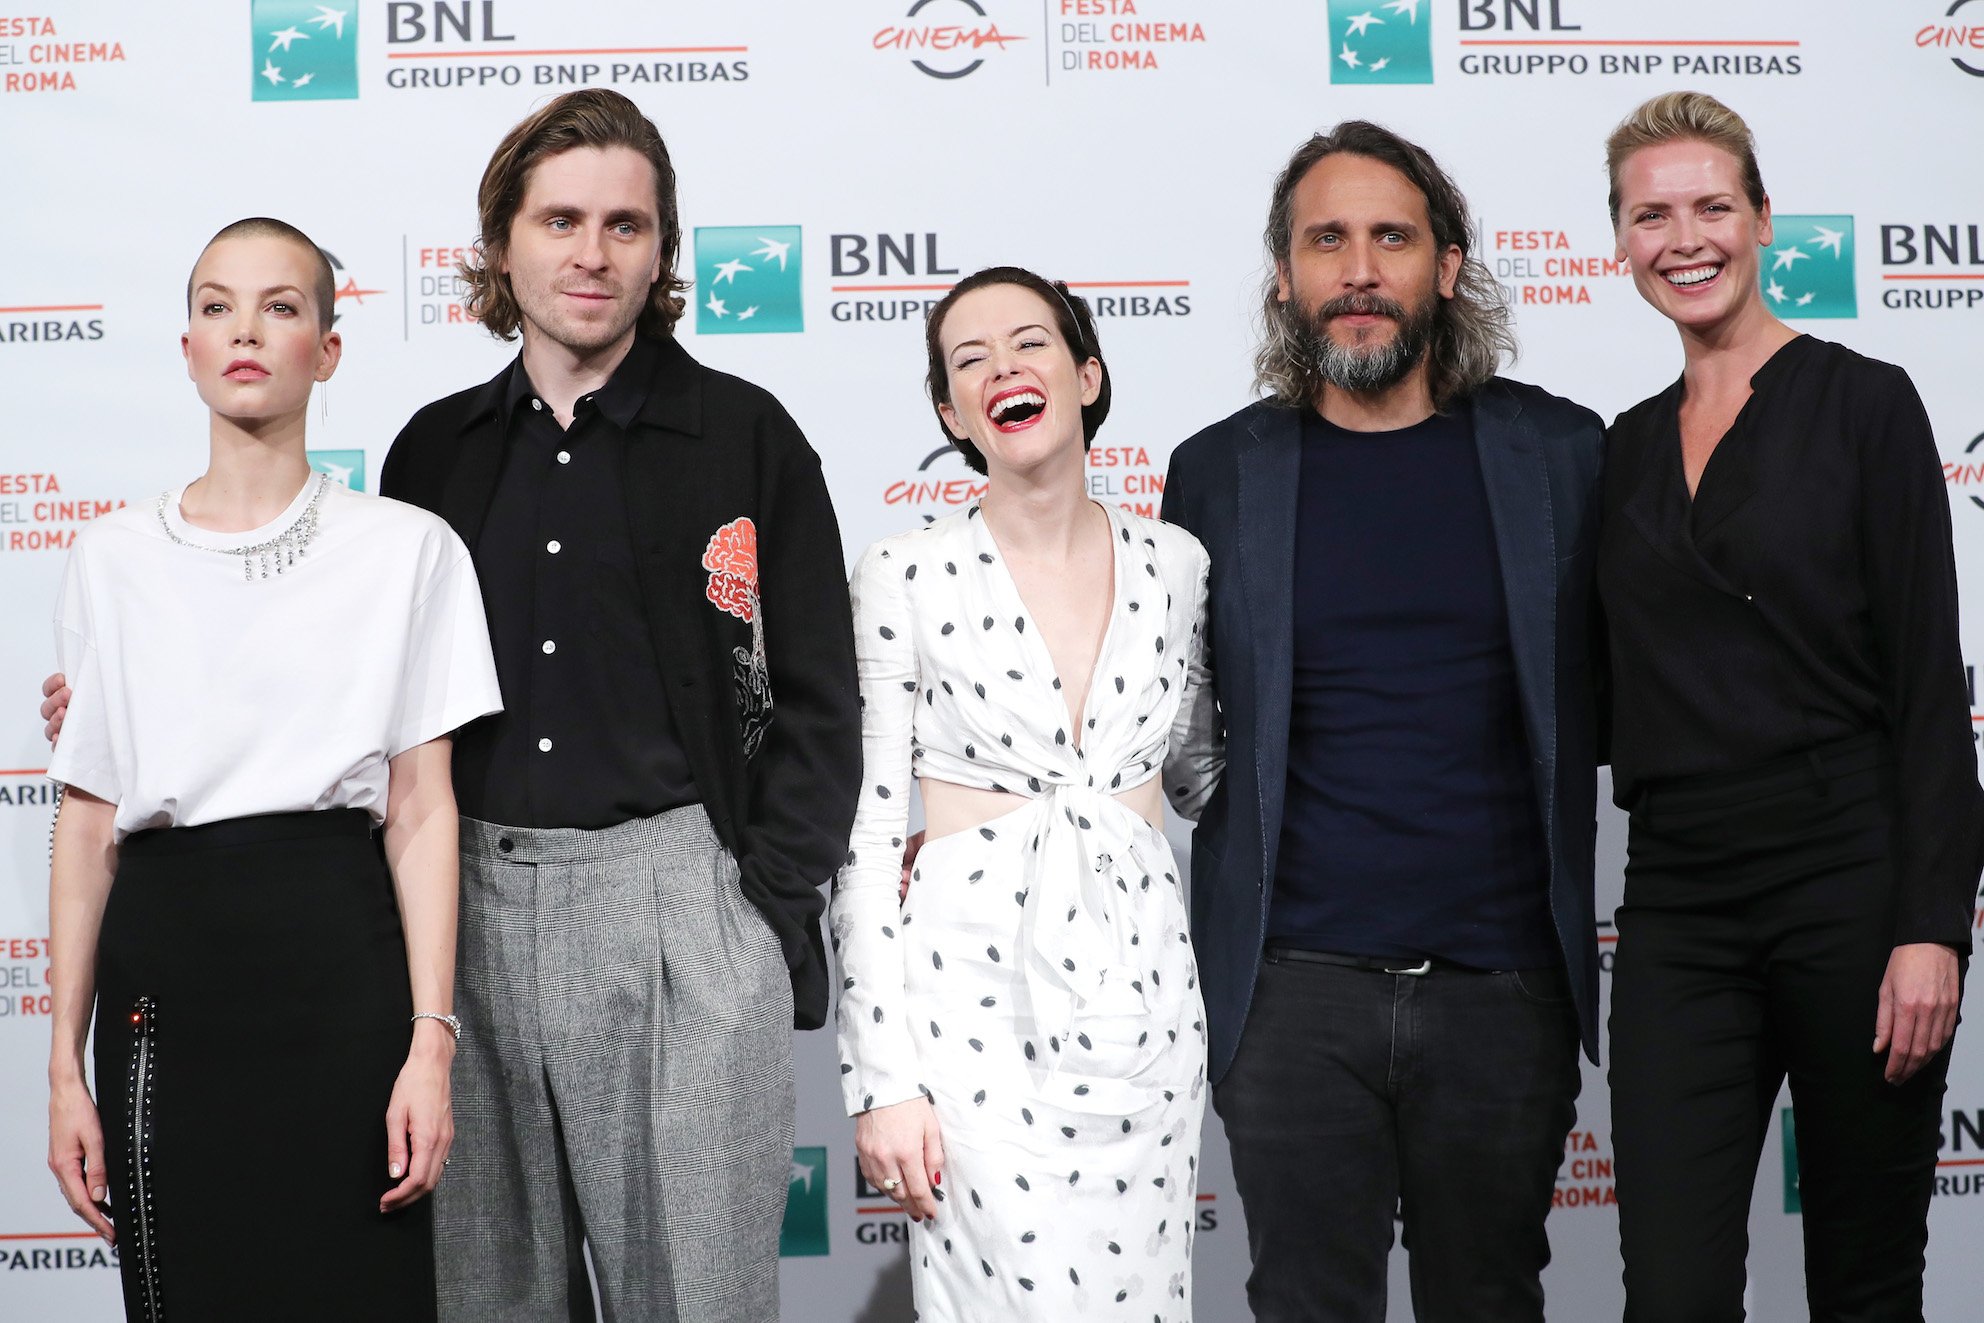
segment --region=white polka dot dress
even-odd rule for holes
[[[1190,1260],[1205,1079],[1205,1023],[1178,870],[1165,837],[1113,797],[1157,775],[1172,739],[1211,692],[1201,683],[1207,555],[1187,532],[1110,507],[1116,597],[1078,730],[1071,723],[1050,656],[976,507],[868,548],[851,582],[863,707],[865,783],[846,865],[836,882],[830,920],[841,971],[838,1018],[844,1094],[850,1114],[926,1094],[935,1105],[945,1150],[940,1212],[911,1231],[912,1279],[920,1321],[1116,1319],[1181,1323],[1190,1319]],[[913,774],[1016,794],[1014,809],[982,826],[925,843],[904,905],[896,896]]]

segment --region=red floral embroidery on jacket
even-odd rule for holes
[[[749,517],[739,517],[723,525],[711,536],[700,563],[709,573],[705,596],[718,608],[751,626],[751,646],[733,648],[735,691],[742,746],[747,759],[755,756],[763,743],[771,722],[773,699],[765,651],[763,614],[759,593],[756,526]]]
[[[739,517],[720,527],[710,539],[700,563],[710,574],[706,589],[708,600],[734,617],[747,622],[755,622],[758,610],[757,530],[751,518]]]

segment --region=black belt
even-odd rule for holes
[[[1415,962],[1405,959],[1340,954],[1272,944],[1263,951],[1267,958],[1343,967],[1386,974],[1419,977],[1435,971],[1464,972],[1480,972],[1455,963],[1426,956]]]

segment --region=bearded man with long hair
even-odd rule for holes
[[[1395,1212],[1402,1212],[1418,1320],[1542,1320],[1546,1217],[1580,1082],[1578,1047],[1597,1052],[1597,973],[1592,898],[1596,728],[1590,661],[1591,562],[1603,428],[1591,411],[1495,373],[1515,349],[1499,287],[1476,257],[1465,199],[1427,152],[1378,125],[1352,121],[1304,142],[1278,178],[1269,208],[1258,401],[1185,442],[1172,456],[1163,515],[1199,536],[1211,556],[1207,657],[1221,712],[1174,750],[1166,781],[1173,804],[1199,819],[1192,852],[1192,922],[1207,1010],[1215,1104],[1225,1123],[1254,1258],[1248,1298],[1259,1321],[1382,1319]],[[1207,797],[1192,776],[1223,740],[1225,777]]]

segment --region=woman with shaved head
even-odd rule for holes
[[[56,614],[57,651],[73,691],[48,774],[65,789],[52,841],[50,1165],[76,1215],[118,1248],[127,1316],[134,1320],[427,1320],[436,1311],[428,1200],[449,1149],[457,820],[449,776],[451,731],[500,706],[478,588],[464,546],[440,519],[396,502],[354,493],[311,470],[304,437],[308,398],[340,362],[328,261],[298,229],[255,217],[226,227],[204,249],[189,280],[184,362],[208,416],[208,466],[199,478],[92,523],[72,548]],[[95,1097],[83,1062],[93,1016]]]

